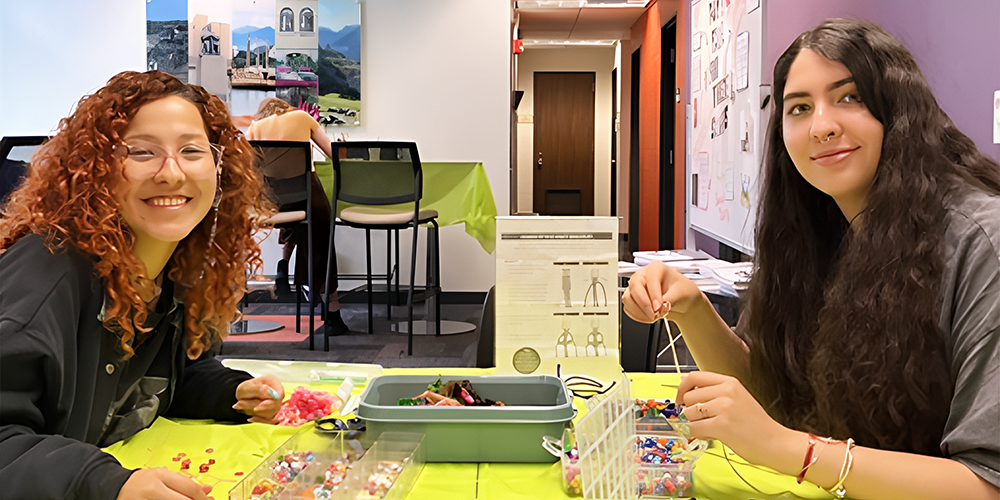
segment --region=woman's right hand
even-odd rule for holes
[[[209,500],[208,494],[213,487],[206,485],[201,485],[189,478],[162,467],[136,470],[124,484],[118,495],[118,500],[145,499],[153,499],[184,500],[188,499],[201,500]]]
[[[638,322],[651,323],[666,316],[672,319],[689,311],[702,299],[703,295],[694,282],[684,276],[677,270],[658,261],[654,261],[634,273],[630,279],[628,287],[623,295],[623,307],[626,314]]]

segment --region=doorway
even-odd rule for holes
[[[660,184],[659,249],[679,248],[679,242],[675,240],[675,120],[675,106],[678,101],[679,90],[676,86],[676,16],[661,29],[661,52],[662,56],[660,82],[661,89],[660,96]]]
[[[594,194],[595,94],[596,74],[592,72],[536,72],[533,79],[534,107],[533,148],[533,211],[541,215],[594,215]]]

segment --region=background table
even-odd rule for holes
[[[179,452],[192,460],[189,471],[203,483],[213,485],[212,498],[226,499],[229,491],[241,477],[236,472],[249,473],[260,461],[292,435],[296,428],[257,424],[237,425],[198,421],[174,421],[158,418],[150,428],[106,449],[127,468],[164,466],[176,472],[180,467]],[[570,498],[561,489],[559,461],[551,464],[487,463],[428,463],[406,498],[411,500],[526,499],[555,499]],[[796,484],[795,479],[748,463],[729,452],[730,461],[725,459],[720,443],[715,443],[698,461],[694,472],[695,496],[700,499],[741,500],[754,498],[825,499],[831,497],[823,490],[808,483]],[[673,398],[680,378],[675,374],[637,374],[629,374],[634,397],[643,398]],[[459,376],[494,374],[494,369],[442,368],[385,369],[384,374],[421,374]],[[256,373],[255,366],[263,368],[275,362],[238,360],[240,367]],[[205,474],[198,474],[198,466],[211,458],[216,461]],[[333,392],[337,387],[318,383],[311,388]],[[286,393],[290,393],[299,383],[285,382]],[[575,402],[582,414],[585,410],[583,400],[577,398]],[[291,362],[287,366],[310,366],[306,363]],[[734,470],[747,480],[740,479]]]
[[[482,163],[434,162],[422,162],[423,182],[423,197],[421,201],[421,209],[438,210],[438,225],[445,226],[463,223],[467,234],[476,239],[486,253],[492,253],[495,247],[496,235],[496,226],[495,219],[497,211],[489,180]],[[331,161],[315,163],[316,172],[328,196],[332,199],[333,185],[333,170]],[[345,207],[351,205],[340,202],[338,206],[338,212]]]

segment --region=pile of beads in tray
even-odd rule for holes
[[[680,497],[691,494],[693,489],[692,478],[694,463],[707,448],[708,443],[699,439],[692,439],[682,409],[668,399],[663,401],[649,400],[635,400],[635,412],[637,432],[634,445],[635,456],[639,466],[637,475],[636,492],[640,497]]]
[[[367,483],[363,490],[359,492],[356,498],[359,500],[375,500],[382,499],[386,495],[405,466],[407,460],[405,459],[402,463],[391,461],[379,461],[369,476]]]
[[[263,479],[254,486],[252,492],[252,500],[275,500],[280,494],[282,498],[304,498],[329,499],[334,491],[338,490],[346,478],[351,461],[346,458],[338,458],[330,460],[318,460],[315,453],[308,451],[302,452],[289,452],[271,465],[269,477]]]

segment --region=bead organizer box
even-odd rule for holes
[[[343,464],[345,471],[360,455],[356,448],[349,445],[344,439],[342,434],[328,434],[317,432],[312,425],[305,425],[267,457],[230,490],[229,495],[230,500],[269,500],[281,498],[302,498],[288,495],[299,494],[306,483],[318,483],[322,487],[327,475],[326,471],[334,467],[335,463]],[[327,483],[325,489],[332,491],[339,488],[344,478],[332,478]]]
[[[400,432],[383,432],[378,439],[360,460],[353,465],[348,476],[348,488],[341,498],[363,500],[394,500],[403,499],[412,488],[422,470],[425,461],[424,446],[424,438],[423,434]]]
[[[670,401],[632,400],[628,398],[630,389],[628,379],[624,377],[618,387],[600,398],[596,397],[588,400],[588,413],[581,418],[575,429],[564,432],[560,441],[546,437],[546,449],[560,457],[562,464],[562,486],[568,496],[592,499],[607,498],[633,499],[640,498],[667,498],[688,497],[694,495],[693,464],[707,448],[708,442],[690,438],[685,419]]]
[[[373,500],[402,498],[412,486],[422,469],[423,459],[420,446],[424,436],[416,434],[387,432],[366,452],[357,441],[345,440],[346,433],[317,432],[310,424],[289,439],[228,492],[230,500],[274,500],[297,499],[343,500],[364,499]]]

